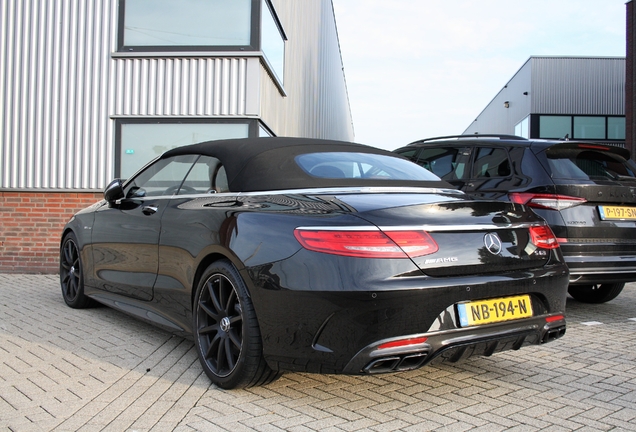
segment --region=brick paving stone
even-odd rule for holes
[[[192,341],[177,337],[105,307],[76,311],[65,306],[56,276],[0,274],[0,431],[80,430],[177,431],[337,431],[428,431],[533,431],[537,430],[618,431],[636,430],[636,320],[636,284],[629,284],[617,300],[601,305],[586,305],[567,299],[568,331],[564,338],[549,344],[451,365],[443,364],[402,373],[364,377],[303,374],[286,374],[268,386],[228,392],[212,386],[200,367]],[[591,321],[603,323],[594,327],[581,324]],[[14,294],[19,286],[20,296]]]

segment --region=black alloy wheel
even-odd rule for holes
[[[624,283],[615,283],[611,284],[606,283],[602,284],[582,285],[572,285],[568,287],[568,292],[575,300],[586,303],[592,303],[597,304],[607,302],[617,297],[623,289],[625,285]]]
[[[223,260],[213,264],[204,272],[195,297],[193,316],[194,337],[200,361],[204,370],[214,384],[225,389],[266,384],[277,378],[279,373],[271,370],[263,358],[261,336],[255,312],[244,283],[234,266],[229,261]]]
[[[77,309],[86,308],[94,304],[93,300],[84,295],[84,291],[83,268],[79,249],[75,235],[70,233],[64,237],[60,251],[60,281],[62,293],[65,303],[69,306]]]

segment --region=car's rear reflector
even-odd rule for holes
[[[438,249],[437,244],[426,231],[394,231],[384,232],[377,230],[337,230],[298,228],[293,232],[296,238],[304,248],[313,251],[346,256],[368,258],[411,258],[435,253]]]
[[[417,338],[412,338],[393,341],[382,344],[377,347],[379,349],[384,349],[400,347],[404,347],[408,346],[421,344],[427,341],[427,337],[419,337]]]
[[[513,203],[522,204],[535,208],[539,208],[555,210],[562,210],[580,205],[588,201],[583,198],[554,194],[516,193],[518,192],[509,193],[509,198]]]
[[[565,319],[564,315],[553,315],[555,316],[550,316],[545,319],[547,323],[563,320]]]
[[[559,247],[558,241],[556,237],[548,225],[542,225],[540,226],[532,226],[529,228],[530,234],[530,239],[532,243],[536,246],[541,249],[555,249]]]

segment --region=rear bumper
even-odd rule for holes
[[[570,271],[570,285],[578,285],[600,283],[614,283],[631,282],[636,281],[636,255],[604,255],[600,256],[582,255],[563,255]]]
[[[459,330],[437,332],[408,336],[412,338],[427,338],[425,342],[408,348],[397,348],[379,349],[381,345],[392,341],[386,340],[378,342],[366,347],[354,356],[344,369],[343,373],[350,374],[372,374],[412,370],[431,363],[450,362],[457,362],[473,356],[489,356],[495,353],[510,350],[517,350],[524,346],[542,344],[562,337],[567,329],[565,319],[557,319],[550,322],[545,319],[555,315],[546,315],[523,320],[522,326],[519,322],[511,322],[505,325],[475,327]]]

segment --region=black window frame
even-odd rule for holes
[[[568,136],[567,139],[573,140],[594,141],[625,141],[626,138],[618,139],[620,138],[608,138],[608,124],[610,118],[625,118],[625,115],[606,115],[584,114],[531,114],[530,131],[530,138],[546,139],[551,140],[561,140],[566,139],[566,137],[544,137],[540,135],[540,125],[542,117],[570,117],[570,124],[571,136]],[[585,138],[577,137],[574,132],[574,117],[597,117],[595,118],[604,117],[605,131],[604,138]]]
[[[115,125],[114,165],[114,172],[115,178],[121,178],[121,174],[122,126],[124,124],[248,124],[248,134],[247,138],[259,137],[259,129],[265,126],[257,119],[250,119],[244,118],[230,119],[208,118],[200,119],[186,118],[182,119],[174,118],[115,118]]]
[[[128,46],[123,44],[124,38],[124,32],[125,8],[126,0],[118,0],[117,46],[117,52],[153,53],[170,52],[198,52],[221,51],[259,51],[261,32],[260,26],[261,8],[261,0],[251,0],[250,45],[195,45],[191,46],[183,45],[154,45]],[[279,26],[281,25],[274,11],[272,12]],[[274,9],[270,6],[273,11]]]

